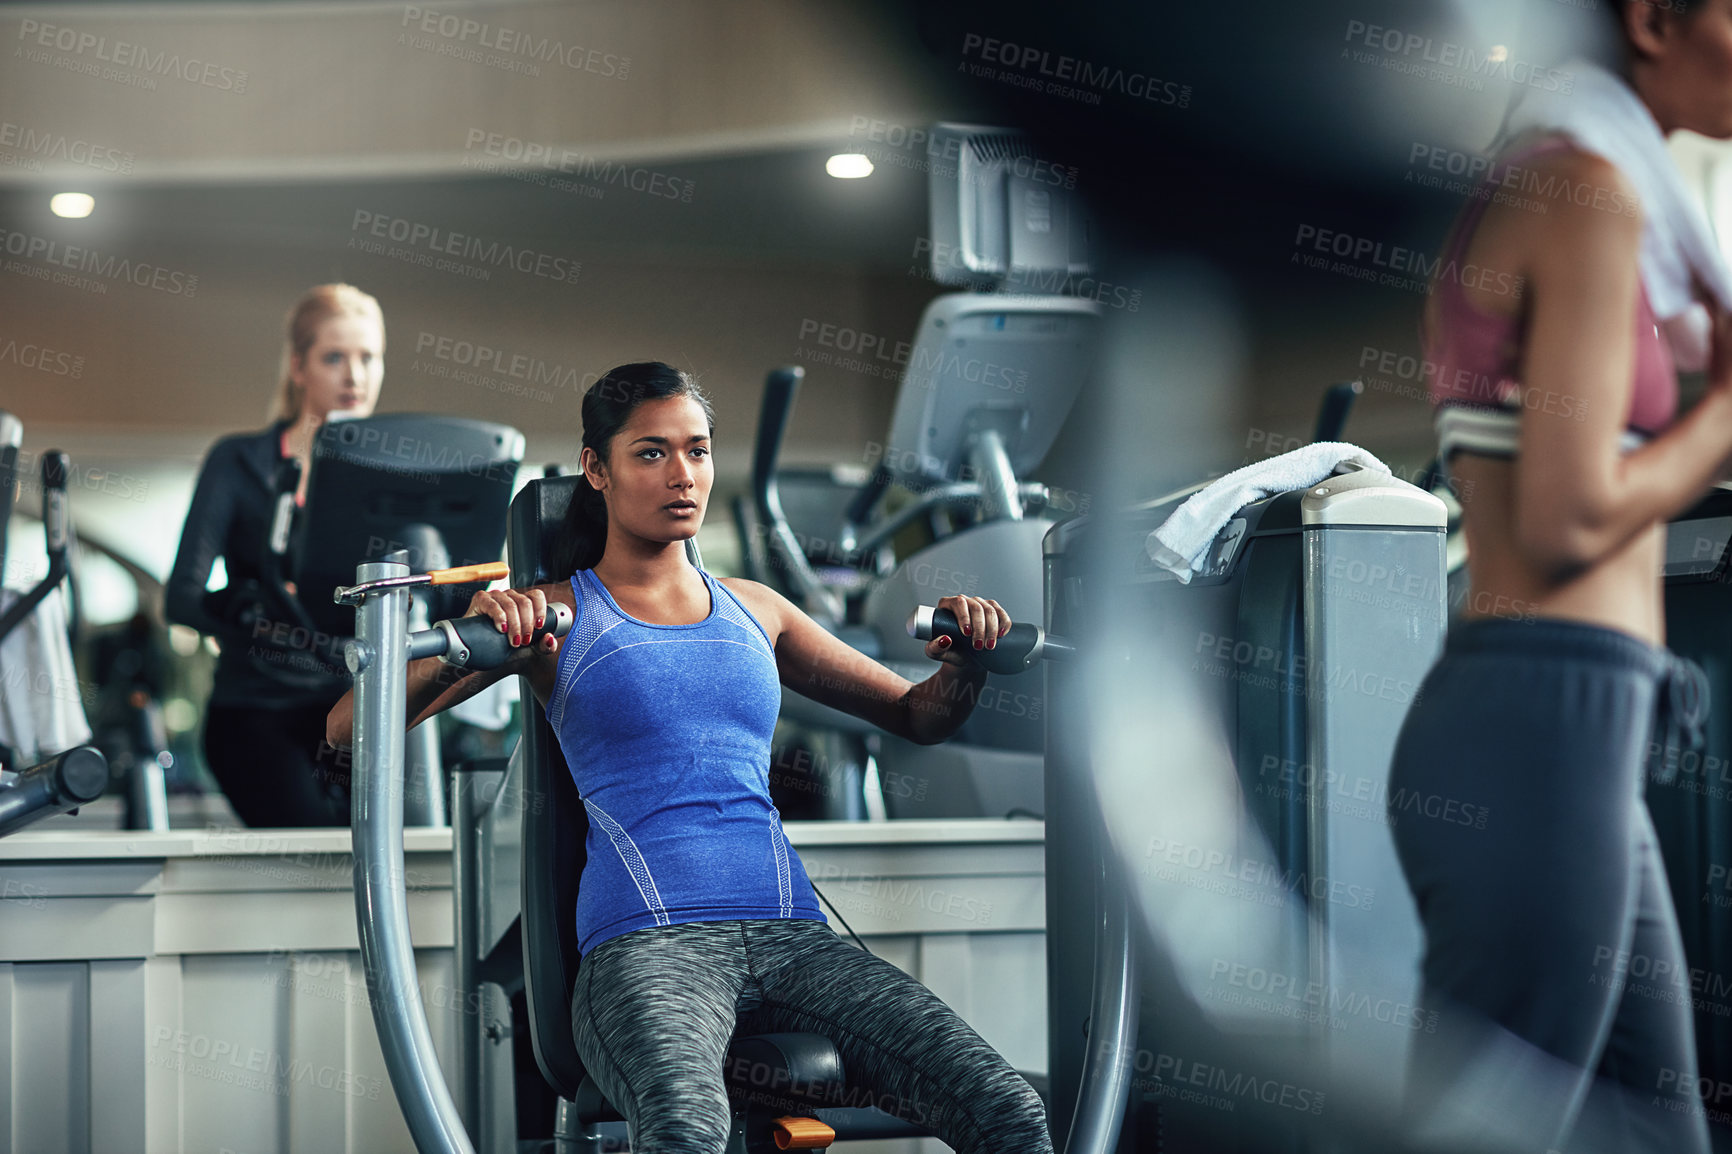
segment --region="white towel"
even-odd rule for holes
[[[1277,494],[1308,487],[1328,478],[1343,461],[1386,473],[1389,469],[1376,457],[1351,443],[1319,442],[1245,466],[1225,475],[1185,501],[1147,539],[1145,548],[1154,563],[1176,574],[1184,584],[1207,565],[1208,552],[1217,534],[1239,510],[1252,502]]]
[[[13,749],[19,763],[6,767],[16,772],[92,739],[84,708],[85,689],[77,676],[68,639],[65,606],[59,589],[49,595],[0,644],[0,743]],[[0,614],[20,597],[20,593],[0,588]]]
[[[1657,121],[1624,79],[1597,64],[1577,58],[1562,67],[1575,78],[1569,93],[1527,88],[1510,111],[1501,143],[1530,132],[1556,132],[1615,165],[1631,182],[1640,198],[1643,226],[1640,261],[1642,281],[1655,314],[1662,321],[1677,364],[1688,371],[1706,368],[1711,340],[1711,317],[1697,298],[1700,285],[1722,311],[1732,311],[1732,275],[1697,202],[1690,196]]]

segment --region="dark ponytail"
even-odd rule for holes
[[[609,462],[610,443],[643,402],[687,395],[700,404],[713,430],[715,416],[710,402],[690,375],[661,362],[638,362],[610,369],[585,392],[582,402],[582,446],[593,450],[604,464]],[[566,575],[592,568],[601,560],[607,539],[607,512],[604,498],[581,473],[564,522],[562,540],[564,554],[554,571]]]

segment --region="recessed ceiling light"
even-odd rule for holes
[[[1508,48],[1504,45],[1495,45],[1490,48],[1488,55],[1489,62],[1494,63],[1503,63],[1508,57]]]
[[[826,172],[833,177],[841,179],[857,179],[869,175],[875,167],[867,156],[857,153],[845,153],[831,156],[826,163]]]
[[[92,196],[82,193],[61,193],[53,196],[50,203],[51,210],[58,216],[68,218],[81,218],[89,216],[93,210],[94,200]]]

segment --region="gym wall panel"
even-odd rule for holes
[[[91,1149],[89,1105],[92,1038],[87,964],[76,963],[9,965],[11,1075],[7,1089],[13,1102],[8,1154],[29,1154],[40,1151],[83,1151]]]
[[[63,897],[38,905],[22,901],[21,908],[6,910],[7,933],[0,945],[0,958],[12,961],[41,960],[60,957],[100,958],[144,956],[154,951],[154,925],[150,898]]]
[[[108,1154],[413,1154],[384,1068],[357,950],[346,831],[203,830],[155,834],[77,831],[29,832],[0,841],[0,954],[0,1154]],[[1045,1073],[1042,830],[1035,822],[914,821],[891,823],[790,823],[789,836],[815,879],[874,950],[933,989],[1019,1070]],[[406,864],[419,979],[434,1045],[449,1078],[466,1000],[453,979],[449,832],[410,829]],[[861,1144],[860,1154],[941,1154],[941,1145],[925,1141]]]
[[[182,959],[183,1002],[177,1030],[165,1039],[166,1024],[152,1033],[152,1057],[182,1057],[180,1085],[186,1149],[198,1150],[274,1151],[285,1128],[282,1098],[289,1084],[283,1073],[292,1052],[281,1012],[288,993],[263,982],[271,959],[255,954],[188,956]],[[183,1049],[181,1034],[189,1040]]]
[[[162,950],[176,954],[241,950],[269,952],[286,940],[294,940],[297,949],[336,950],[354,947],[353,896],[347,891],[328,893],[273,894],[271,900],[247,904],[216,894],[165,894],[157,914]],[[451,916],[448,881],[444,895],[422,891],[409,894],[410,927],[418,940],[450,940]],[[346,925],[341,918],[346,913],[350,920]]]
[[[28,833],[7,840],[0,870],[9,897],[0,903],[0,1121],[0,1154],[111,1152],[161,1154],[413,1153],[384,1070],[358,958],[346,831],[205,831],[162,834]],[[448,1064],[454,1044],[448,832],[410,831],[411,921],[434,1044]]]
[[[146,1080],[138,1076],[148,1059],[146,965],[143,959],[93,960],[88,964],[88,998],[91,1039],[88,1106],[91,1149],[108,1154],[143,1154],[147,1141],[138,1121],[147,1115]]]
[[[284,1011],[286,1030],[302,1046],[320,1053],[339,1053],[348,1061],[348,1034],[353,1019],[348,954],[336,959],[333,973],[323,974],[326,967],[300,966],[299,961],[284,957],[274,959],[266,978],[288,990]],[[285,1115],[289,1138],[287,1149],[292,1152],[348,1149],[349,1145],[350,1107],[346,1100],[338,1110],[329,1095],[303,1082],[289,1083]]]

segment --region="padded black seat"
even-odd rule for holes
[[[538,1067],[555,1092],[575,1106],[578,1120],[586,1124],[622,1118],[587,1075],[573,1040],[571,998],[580,958],[574,924],[577,888],[584,863],[588,821],[560,748],[539,704],[525,691],[523,732],[524,798],[521,890],[524,981],[532,1044]],[[815,1034],[786,1033],[735,1037],[725,1065],[730,1086],[749,1101],[815,1105],[839,1103],[844,1077],[840,1058],[831,1040]],[[570,563],[561,546],[561,527],[580,475],[533,480],[517,496],[510,507],[508,543],[512,585],[519,588],[569,577]]]
[[[730,1044],[724,1066],[724,1080],[734,1100],[781,1111],[803,1108],[833,1107],[844,1100],[844,1080],[841,1059],[830,1039],[810,1033],[774,1033],[736,1037]],[[586,1077],[580,1085],[575,1102],[578,1117],[586,1121],[624,1121],[623,1115],[606,1099],[592,1078]]]
[[[790,1106],[834,1106],[844,1099],[844,1073],[840,1056],[830,1038],[810,1033],[772,1033],[736,1037],[730,1046],[723,1069],[727,1086],[753,1102],[775,1101]]]

